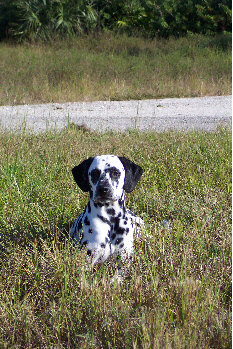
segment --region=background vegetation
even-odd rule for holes
[[[225,0],[218,1],[212,0],[190,0],[186,1],[180,0],[110,0],[108,1],[98,0],[0,0],[0,38],[14,38],[20,40],[25,39],[34,40],[39,38],[46,40],[55,36],[53,34],[62,35],[75,36],[81,33],[90,33],[106,29],[123,32],[130,34],[139,34],[150,38],[158,35],[163,37],[184,35],[189,32],[207,34],[231,31],[231,0]]]
[[[0,133],[0,235],[1,239],[0,260],[0,347],[15,348],[157,348],[231,348],[231,133],[227,130],[220,130],[214,133],[197,132],[185,133],[172,132],[161,134],[130,131],[124,134],[112,133],[99,134],[75,129],[71,124],[68,129],[60,133],[47,133],[36,136],[28,134],[17,135]],[[135,255],[128,278],[123,284],[110,286],[109,279],[114,271],[114,265],[105,264],[93,273],[88,266],[90,262],[87,257],[71,246],[67,237],[70,225],[82,210],[89,198],[76,187],[71,172],[72,167],[88,156],[106,153],[124,155],[142,166],[144,170],[142,180],[133,193],[127,195],[127,206],[144,219],[145,227],[141,241],[137,241]]]
[[[102,100],[118,100],[175,97],[188,97],[212,95],[226,95],[231,93],[231,0],[216,1],[212,0],[134,0],[111,0],[107,1],[97,0],[8,0],[0,0],[0,68],[0,105],[13,104]]]
[[[231,94],[232,79],[231,70],[231,35],[221,35],[213,37],[193,34],[181,38],[157,39],[152,40],[105,33],[97,36],[87,35],[67,40],[57,40],[53,42],[32,44],[22,43],[18,45],[6,43],[0,43],[0,105],[29,104],[37,103],[106,100],[117,100],[142,99],[168,97],[190,97],[212,95],[226,95]]]

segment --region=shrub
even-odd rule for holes
[[[47,39],[55,34],[62,35],[77,35],[83,32],[87,33],[102,29],[115,30],[132,34],[136,33],[148,37],[160,36],[164,37],[173,36],[181,36],[189,32],[200,33],[211,33],[231,31],[231,0],[222,0],[217,2],[213,0],[189,0],[184,2],[183,0],[111,0],[107,1],[99,0],[94,1],[76,0],[13,0],[7,1],[1,0],[0,5],[0,39],[6,37],[12,37],[20,39]]]

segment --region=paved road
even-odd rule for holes
[[[98,131],[111,130],[125,131],[130,128],[136,128],[142,130],[147,130],[151,129],[161,132],[168,130],[198,130],[213,131],[220,125],[224,126],[228,125],[231,126],[232,118],[232,96],[219,96],[215,97],[187,98],[176,98],[134,101],[112,101],[65,103],[61,104],[59,103],[35,105],[7,106],[0,107],[0,124],[2,129],[21,131],[27,129],[36,133],[45,131],[49,129],[55,129],[59,130],[65,127],[70,123],[74,123],[78,125],[84,125],[90,129]]]

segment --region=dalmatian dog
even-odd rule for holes
[[[85,246],[88,254],[92,257],[92,266],[97,263],[106,261],[110,256],[115,256],[117,261],[121,261],[118,265],[118,273],[121,268],[122,262],[132,257],[134,246],[134,236],[138,233],[143,222],[141,218],[134,215],[130,210],[125,207],[125,192],[129,193],[133,191],[143,172],[142,168],[126,158],[112,155],[100,155],[102,156],[91,157],[81,163],[72,169],[73,176],[77,184],[83,192],[89,192],[89,201],[84,211],[75,221],[72,226],[70,231],[71,239],[82,248]]]

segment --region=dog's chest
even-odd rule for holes
[[[119,250],[124,248],[131,249],[133,242],[133,226],[131,214],[125,208],[123,204],[122,205],[116,204],[111,206],[109,205],[96,205],[90,201],[82,215],[77,220],[76,226],[74,230],[79,233],[78,236],[73,236],[76,241],[79,240],[80,245],[92,249],[100,246],[104,249],[109,244],[113,253],[115,249]]]

